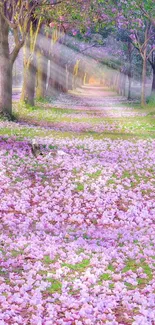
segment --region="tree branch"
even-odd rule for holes
[[[152,48],[148,55],[147,56],[148,60],[149,59],[151,55],[155,50],[155,48]]]
[[[0,4],[0,13],[2,17],[9,26],[11,29],[18,27],[17,26],[17,24],[12,23],[5,15],[2,10],[1,3]]]

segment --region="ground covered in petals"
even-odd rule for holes
[[[154,178],[155,168],[155,140],[149,132],[147,137],[125,137],[120,134],[113,138],[115,131],[111,130],[112,138],[104,136],[100,133],[100,128],[96,128],[97,138],[93,134],[83,133],[82,137],[78,128],[78,136],[68,135],[60,128],[58,134],[53,132],[51,119],[49,130],[46,124],[37,126],[26,126],[21,118],[19,123],[1,121],[0,153],[0,207],[1,211],[0,234],[0,325],[20,324],[27,325],[94,325],[108,324],[115,325],[155,325],[155,182]],[[34,135],[41,146],[42,156],[34,157],[31,151],[31,139]],[[88,110],[88,99],[82,110],[82,115],[90,113],[90,118],[87,122],[91,124],[91,113],[100,119],[98,113],[101,109]],[[79,106],[74,107],[70,104],[69,113],[74,120],[75,109],[79,111]],[[97,105],[97,100],[90,93],[88,97],[90,105]],[[124,119],[125,113],[132,110],[131,106],[128,111],[119,103]],[[148,111],[138,111],[144,115],[140,118],[147,118]],[[112,114],[118,110],[110,108],[106,113]],[[36,123],[39,118],[34,115],[32,120]],[[101,95],[97,106],[102,104]],[[133,115],[137,114],[137,110],[133,110]],[[114,115],[112,124],[116,123]],[[17,134],[12,133],[15,128]],[[104,117],[107,124],[109,120]],[[82,96],[78,99],[82,102]]]

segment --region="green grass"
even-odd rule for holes
[[[146,263],[145,259],[141,259],[140,263],[138,263],[133,259],[128,259],[126,262],[126,266],[123,268],[122,273],[125,273],[131,270],[136,273],[137,269],[141,267],[143,270],[144,274],[148,275],[147,276],[146,278],[141,278],[139,277],[137,278],[138,286],[142,286],[142,287],[148,284],[153,278],[153,274],[152,270],[148,264]],[[133,286],[133,285],[127,282],[123,283],[129,288],[127,289],[135,289],[137,286]]]
[[[82,116],[80,110],[76,110],[51,107],[53,105],[45,102],[37,102],[37,106],[33,107],[19,103],[14,105],[14,114],[17,119],[26,121],[28,123],[34,123],[41,126],[43,121],[47,125],[52,127],[53,123],[90,123],[90,130],[91,131],[83,132],[85,135],[102,138],[105,136],[108,137],[113,137],[117,138],[122,136],[126,138],[130,136],[143,137],[155,137],[155,119],[151,117],[153,116],[155,111],[155,106],[153,110],[153,108],[147,105],[145,108],[141,107],[140,104],[136,104],[130,103],[120,104],[119,106],[127,107],[131,107],[131,111],[146,113],[147,116],[121,117],[112,118],[99,116],[93,117],[89,114],[91,113],[93,114],[97,112],[93,111],[87,113],[88,116]],[[111,132],[106,131],[100,134],[97,132],[91,129],[94,125],[98,125],[104,123],[112,125],[115,124],[116,128],[115,130]],[[77,117],[73,116],[75,113]]]
[[[57,260],[53,259],[55,260],[52,260],[49,255],[45,255],[43,259],[43,262],[48,265],[49,265],[55,262]]]
[[[111,263],[109,264],[107,269],[113,272],[115,271],[115,267],[114,269],[113,263],[112,265]]]
[[[137,112],[143,111],[141,112],[145,113],[144,112],[148,113],[148,116],[151,111],[153,113],[150,115],[154,115],[155,113],[155,96],[151,96],[149,97],[148,97],[146,101],[146,105],[144,106],[140,104],[140,102],[135,103],[133,102],[126,102],[115,104],[115,107],[128,107],[135,110]]]
[[[53,107],[52,104],[49,103],[48,100],[44,99],[45,100],[42,99],[41,101],[37,101],[35,106],[31,106],[27,104],[21,103],[14,105],[14,112],[16,116],[16,117],[20,118],[23,117],[27,118],[32,116],[31,113],[35,114],[35,116],[39,119],[43,116],[41,115],[45,115],[46,119],[50,121],[51,119],[52,121],[52,117],[60,117],[64,118],[64,115],[81,114],[81,110],[62,108]]]
[[[148,96],[146,101],[147,103],[147,107],[153,107],[155,110],[155,93],[151,94],[149,97]]]
[[[100,277],[100,281],[98,282],[107,281],[111,280],[111,278],[110,274],[106,273],[103,273]]]
[[[86,175],[90,177],[90,178],[95,180],[96,179],[100,176],[101,176],[102,172],[101,170],[97,170],[96,172],[92,173],[86,173]]]
[[[84,191],[84,184],[83,184],[79,182],[78,183],[77,181],[75,190],[79,192]]]
[[[72,270],[77,271],[83,271],[89,266],[90,262],[90,260],[88,259],[82,259],[84,260],[80,263],[73,264],[67,263],[63,263],[62,266],[65,266]]]
[[[118,103],[118,106],[127,107],[131,108],[131,111],[146,113],[148,116],[122,117],[111,118],[107,117],[99,116],[92,117],[91,114],[97,114],[97,112],[92,110],[87,112],[87,116],[82,116],[80,110],[75,110],[64,108],[58,108],[52,107],[52,103],[49,103],[48,100],[42,99],[36,102],[36,106],[32,107],[21,103],[14,103],[13,108],[13,112],[16,119],[35,125],[33,129],[26,126],[20,128],[14,122],[14,127],[10,126],[2,126],[0,130],[0,135],[17,136],[19,139],[39,137],[70,138],[70,139],[75,138],[83,139],[92,137],[94,139],[98,140],[107,138],[112,139],[122,139],[126,140],[139,139],[146,139],[155,138],[155,120],[154,115],[155,111],[154,98],[149,100],[149,102],[144,108],[138,103]],[[76,126],[75,128],[75,132],[71,131],[56,131],[44,128],[47,126],[53,128],[53,123],[63,123],[63,122],[72,124],[77,123],[79,124],[85,122],[90,124],[90,130],[86,130],[85,132],[76,132]],[[92,127],[100,124],[101,123],[105,123],[111,125],[115,124],[117,128],[113,131],[106,131],[100,133],[91,129]]]
[[[14,129],[7,127],[1,127],[0,130],[0,135],[3,136],[9,136],[7,137],[15,136],[19,138],[19,140],[23,140],[25,138],[29,138],[31,139],[35,137],[45,138],[46,137],[51,137],[57,139],[68,138],[72,139],[74,138],[83,139],[92,137],[92,138],[96,140],[109,139],[115,140],[118,139],[131,140],[143,138],[141,139],[148,139],[155,138],[155,133],[154,131],[149,133],[145,131],[144,133],[130,133],[116,132],[112,133],[108,132],[100,133],[94,132],[84,132],[78,133],[70,131],[56,131],[43,128],[44,127],[40,128],[36,127],[32,128],[26,127],[24,125],[24,127],[20,129],[17,127],[12,128]]]
[[[17,257],[23,254],[24,252],[24,250],[20,249],[22,250],[12,250],[11,253],[12,257]]]
[[[56,292],[61,293],[62,285],[63,284],[59,281],[53,278],[47,278],[47,281],[51,284],[50,287],[47,288],[47,292],[50,294],[54,294]]]

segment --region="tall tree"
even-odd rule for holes
[[[40,12],[40,8],[44,8],[44,10],[49,6],[54,6],[58,2],[54,0],[27,0],[23,1],[19,0],[0,0],[0,113],[6,115],[12,115],[12,70],[14,62],[17,57],[19,52],[25,41],[28,33],[31,27],[31,21],[32,23]],[[9,33],[10,29],[13,32],[15,45],[13,50],[10,52],[9,41]]]

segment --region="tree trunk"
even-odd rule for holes
[[[79,88],[81,88],[83,84],[83,75],[82,70],[80,70],[78,76],[77,75],[78,79],[77,83]]]
[[[128,100],[132,99],[131,98],[131,93],[132,77],[132,44],[129,40],[128,45],[128,58],[129,62],[128,73]]]
[[[69,72],[68,81],[68,90],[72,90],[73,88],[73,74],[70,70]],[[70,67],[69,69],[71,69]]]
[[[126,76],[125,72],[121,72],[120,75],[119,90],[119,95],[124,96],[125,98],[126,92]]]
[[[82,87],[84,85],[84,81],[85,73],[83,68],[82,77]]]
[[[36,79],[36,59],[35,50],[32,54],[31,44],[32,42],[30,34],[30,32],[27,36],[24,48],[24,76],[21,98],[22,101],[32,106],[34,106],[35,89]]]
[[[44,98],[46,93],[46,89],[47,75],[48,61],[46,56],[40,51],[38,51],[37,56],[37,82],[36,97],[37,99]]]
[[[131,75],[128,75],[128,83],[129,81],[128,88],[128,100],[131,100],[131,88],[132,82]]]
[[[126,86],[127,76],[125,73],[123,76],[123,83],[122,87],[123,85],[122,92],[122,96],[124,96],[125,98],[126,94]]]
[[[151,25],[150,22],[147,22],[145,33],[145,42],[143,48],[144,46],[143,52],[141,54],[143,61],[142,79],[141,98],[141,104],[142,106],[146,104],[146,80],[147,64],[147,49],[149,38]]]
[[[88,73],[86,71],[84,79],[84,85],[89,84],[89,78],[90,78]]]
[[[10,60],[9,53],[9,44],[8,40],[9,30],[8,26],[0,14],[0,114],[6,115],[7,116],[11,116],[12,112],[12,64]]]
[[[68,90],[66,86],[67,82],[68,75],[66,67],[66,65],[63,61],[63,58],[61,57],[59,57],[58,75],[59,77],[58,76],[58,81],[60,92],[66,93],[67,91]]]
[[[155,67],[154,65],[153,71],[153,75],[152,88],[152,93],[155,94]]]
[[[119,95],[122,95],[123,79],[123,74],[124,73],[120,72],[119,83],[119,90],[118,91]]]
[[[114,72],[113,76],[113,80],[112,83],[113,81],[112,88],[113,90],[117,92],[118,89],[117,89],[119,74],[118,76],[118,72]]]
[[[141,95],[141,105],[145,105],[146,103],[146,76],[147,64],[146,51],[145,51],[143,59],[143,65],[142,76],[142,80]]]
[[[120,80],[120,73],[121,75],[120,70],[117,75],[116,87],[116,91],[118,95],[119,94],[119,90]]]
[[[34,106],[35,91],[36,77],[36,69],[34,60],[30,61],[29,63],[24,65],[24,78],[22,90],[21,100],[28,104],[32,106]]]
[[[55,72],[56,67],[55,66],[54,57],[52,57],[52,59],[50,61],[50,67],[49,71],[50,69],[49,75],[48,84],[46,92],[46,96],[49,97],[50,97],[56,93],[55,86],[55,82],[56,82],[55,78],[56,70]]]

